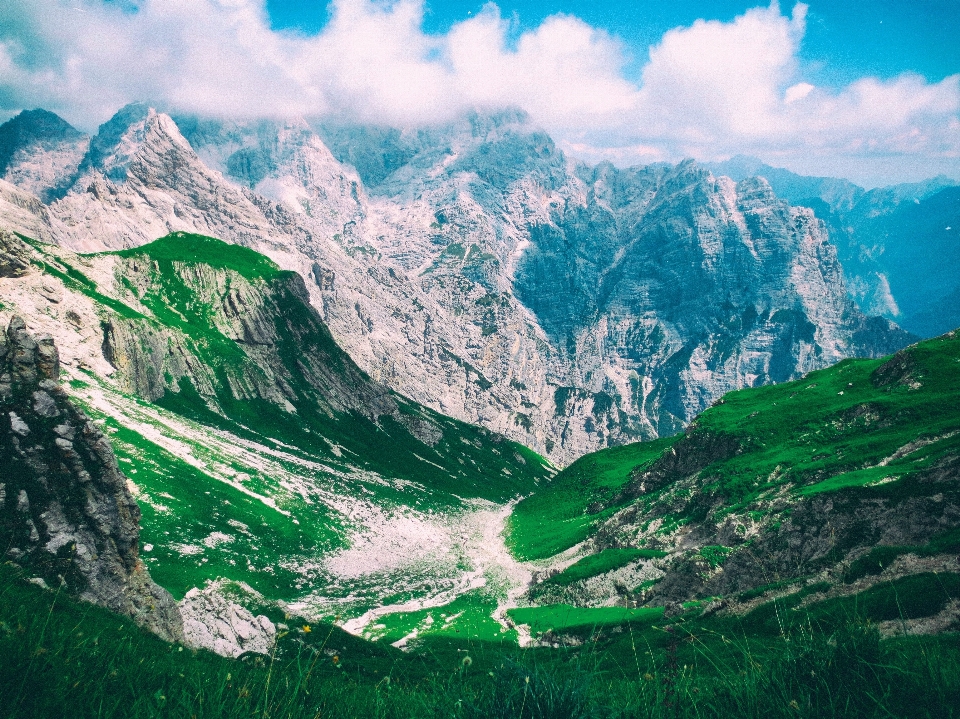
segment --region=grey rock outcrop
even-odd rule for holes
[[[60,358],[51,337],[32,337],[21,318],[15,316],[0,339],[0,544],[6,557],[52,586],[62,585],[83,599],[128,616],[167,640],[183,640],[182,620],[170,594],[154,583],[139,556],[139,508],[131,495],[107,438],[58,385]]]
[[[202,590],[195,588],[190,590],[178,605],[183,618],[185,638],[189,645],[210,650],[222,656],[237,657],[248,652],[269,655],[276,641],[276,626],[264,615],[255,615],[244,607],[231,601],[224,595],[222,583],[214,582]]]
[[[24,276],[29,270],[28,252],[25,243],[7,230],[0,228],[0,278],[14,278]]]

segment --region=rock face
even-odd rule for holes
[[[276,626],[264,615],[254,616],[250,611],[226,598],[221,591],[222,584],[212,583],[203,590],[192,588],[178,605],[183,619],[185,639],[191,646],[207,649],[222,656],[237,657],[245,653],[271,654],[276,638]]]
[[[29,270],[29,262],[27,258],[27,249],[24,243],[7,230],[0,229],[0,278],[14,278],[24,276]]]
[[[5,556],[55,587],[62,584],[82,598],[128,616],[167,640],[183,640],[182,621],[171,595],[152,581],[138,554],[140,512],[127,487],[108,440],[83,412],[74,407],[58,384],[59,364],[57,349],[49,337],[33,338],[20,318],[14,316],[0,342],[0,520],[0,543],[5,549]]]
[[[47,185],[68,186],[33,216],[44,232],[69,248],[89,251],[137,246],[175,230],[203,234],[257,249],[306,279],[306,289],[335,339],[373,379],[433,409],[502,433],[562,463],[592,449],[676,431],[726,390],[790,378],[850,355],[876,356],[903,346],[909,337],[886,322],[868,321],[847,298],[840,266],[825,229],[812,213],[780,202],[764,181],[719,179],[691,163],[619,170],[609,165],[588,168],[570,160],[518,113],[469,117],[448,127],[412,132],[350,127],[312,127],[302,120],[233,122],[166,116],[140,104],[125,108],[102,127],[74,172],[65,170]]]
[[[72,127],[60,117],[48,111],[39,110],[25,111],[0,127],[0,178],[9,182],[35,195],[45,202],[51,201],[61,195],[73,181],[78,168],[90,145],[90,138]]]
[[[252,430],[305,448],[347,472],[377,472],[386,477],[416,476],[418,482],[448,488],[458,495],[505,499],[530,491],[532,483],[553,473],[540,459],[487,429],[456,422],[397,395],[368,376],[339,347],[311,302],[303,278],[249,249],[207,237],[176,233],[138,248],[86,257],[55,246],[32,246],[9,233],[0,233],[0,262],[23,274],[0,283],[0,306],[14,307],[56,338],[71,378],[84,386],[91,372],[111,395],[135,396],[211,426],[230,427],[245,439]],[[104,411],[123,423],[127,411],[123,399]],[[314,465],[320,471],[334,471],[326,463]]]
[[[957,240],[960,224],[960,189],[956,180],[941,176],[922,181],[866,190],[844,180],[800,176],[786,170],[765,165],[752,158],[740,157],[726,162],[706,166],[715,172],[727,174],[738,180],[759,176],[769,181],[777,195],[793,204],[812,208],[826,224],[845,272],[849,293],[864,311],[894,320],[907,330],[924,337],[936,336],[960,326],[960,289],[954,269],[960,260],[960,244]]]

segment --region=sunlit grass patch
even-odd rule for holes
[[[510,520],[507,543],[518,558],[528,560],[545,558],[566,550],[589,536],[591,531],[598,523],[612,514],[615,508],[606,505],[628,483],[633,472],[653,462],[677,438],[667,438],[651,442],[639,443],[609,449],[587,455],[563,470],[531,496],[518,503]]]
[[[583,608],[560,604],[538,607],[515,608],[508,611],[509,617],[518,624],[527,624],[533,633],[540,634],[548,631],[559,632],[589,630],[598,627],[608,627],[636,621],[653,621],[663,616],[663,607],[624,608],[619,607]]]
[[[561,572],[549,578],[550,583],[560,585],[567,585],[571,583],[616,570],[637,560],[661,558],[666,555],[665,551],[630,548],[611,548],[583,558]]]

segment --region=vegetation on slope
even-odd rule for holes
[[[81,333],[102,331],[105,357],[116,369],[109,381],[84,368],[72,371],[71,394],[109,433],[143,510],[142,556],[157,580],[178,598],[191,588],[219,578],[248,585],[268,601],[305,602],[321,615],[354,617],[372,607],[438,595],[431,602],[455,600],[464,590],[455,580],[476,567],[453,540],[462,540],[461,518],[529,493],[554,471],[539,455],[490,431],[448,418],[390,392],[364,374],[338,346],[313,308],[301,279],[253,251],[197,235],[175,233],[146,246],[85,257],[32,241],[26,256],[35,269],[63,284],[69,304],[91,302],[102,328],[83,325]],[[503,582],[489,581],[450,630],[492,635],[506,631],[490,618]],[[338,575],[325,562],[370,536],[381,542],[364,573],[343,564]],[[401,638],[417,625],[416,612],[391,622],[383,637]]]
[[[542,559],[566,550],[589,537],[594,528],[626,503],[618,498],[634,472],[654,462],[678,438],[672,437],[649,442],[642,442],[604,450],[584,456],[557,474],[550,483],[517,504],[510,520],[508,544],[519,559]]]
[[[648,443],[590,454],[557,476],[557,480],[518,505],[511,522],[513,546],[520,556],[550,557],[581,541],[586,556],[559,573],[543,572],[525,595],[530,606],[510,614],[547,638],[575,633],[578,625],[615,623],[615,610],[624,616],[666,606],[666,617],[686,617],[705,606],[716,624],[741,619],[755,631],[784,631],[796,616],[837,629],[839,618],[852,613],[876,625],[884,635],[960,631],[960,587],[955,558],[960,550],[960,333],[955,332],[917,344],[881,360],[848,360],[793,382],[729,393],[695,420],[682,437],[658,446]],[[556,533],[536,531],[561,516],[565,542],[555,542]],[[568,554],[558,554],[554,562],[567,561]]]
[[[251,250],[201,236],[176,233],[148,245],[117,254],[128,259],[148,259],[157,270],[137,292],[138,298],[164,326],[190,335],[198,358],[217,375],[215,400],[223,417],[210,410],[210,397],[201,396],[185,377],[176,391],[167,391],[158,403],[180,413],[242,435],[246,429],[315,454],[332,455],[327,445],[332,441],[351,454],[351,463],[389,477],[406,478],[464,497],[483,497],[498,502],[533,488],[532,480],[544,477],[544,461],[530,451],[491,432],[443,416],[394,395],[386,401],[387,390],[373,384],[337,345],[309,303],[296,273],[280,272],[271,261]],[[251,339],[231,337],[225,332],[222,303],[229,301],[232,272],[254,283],[267,298],[263,307],[274,327],[265,329],[280,362],[277,366],[295,412],[263,397],[236,397],[235,382],[254,369],[259,357],[248,349]],[[186,264],[229,271],[223,287],[208,301],[193,275],[179,269]],[[422,432],[410,428],[424,425],[429,428]],[[353,411],[337,411],[337,404]]]
[[[693,432],[736,436],[742,448],[736,455],[719,461],[704,471],[718,481],[716,491],[729,499],[725,511],[730,512],[785,484],[806,495],[900,480],[928,470],[941,459],[960,452],[960,335],[952,333],[914,345],[890,358],[878,360],[846,360],[830,368],[813,372],[800,381],[730,393],[695,421]]]
[[[217,239],[190,233],[176,232],[148,244],[114,253],[118,256],[129,258],[146,256],[157,262],[200,264],[219,269],[229,270],[249,279],[270,279],[280,274],[281,270],[272,260],[251,249],[237,245],[229,244]]]
[[[809,611],[794,609],[817,588],[761,605],[743,618],[692,615],[668,623],[657,609],[576,610],[562,625],[546,614],[527,620],[541,628],[562,628],[571,640],[564,649],[520,649],[508,643],[434,639],[413,655],[351,637],[332,626],[319,624],[292,627],[282,633],[271,657],[245,656],[236,661],[162,642],[124,618],[25,581],[8,564],[0,567],[0,718],[58,716],[137,719],[152,717],[263,717],[286,718],[345,717],[491,719],[607,719],[711,717],[957,717],[960,704],[960,647],[955,636],[882,639],[867,618],[890,614],[887,597],[854,597],[837,604],[814,603]],[[886,594],[909,599],[913,593],[930,594],[932,585],[909,587],[899,581]]]
[[[682,438],[604,450],[584,457],[559,475],[553,483],[518,505],[513,520],[513,545],[520,556],[545,556],[588,536],[592,518],[627,506],[648,508],[668,498],[677,500],[657,534],[662,537],[686,522],[721,521],[728,515],[747,515],[759,520],[777,497],[799,498],[851,488],[866,488],[875,494],[907,489],[909,479],[929,472],[960,453],[960,336],[953,333],[917,344],[889,358],[874,360],[847,360],[793,382],[732,392],[698,417]],[[546,538],[536,539],[536,528],[546,524],[566,512],[566,524],[580,530],[552,547]],[[616,481],[609,484],[609,466],[616,466]],[[680,484],[697,476],[695,485]]]

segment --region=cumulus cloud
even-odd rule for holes
[[[180,111],[233,116],[337,115],[366,122],[405,126],[445,122],[470,109],[523,108],[574,154],[631,163],[691,156],[710,160],[745,151],[790,166],[859,161],[895,174],[907,165],[922,173],[937,170],[960,174],[960,75],[933,84],[909,73],[887,81],[867,77],[841,89],[814,86],[796,58],[805,30],[806,5],[798,4],[786,15],[776,3],[750,10],[730,22],[706,20],[669,31],[651,50],[638,82],[624,75],[626,50],[618,40],[570,15],[555,15],[511,41],[510,24],[493,4],[438,36],[422,30],[423,0],[333,0],[330,23],[316,37],[270,30],[264,0],[143,0],[125,5],[99,0],[8,0],[0,6],[0,113],[42,105],[90,130],[124,103],[139,99]]]

